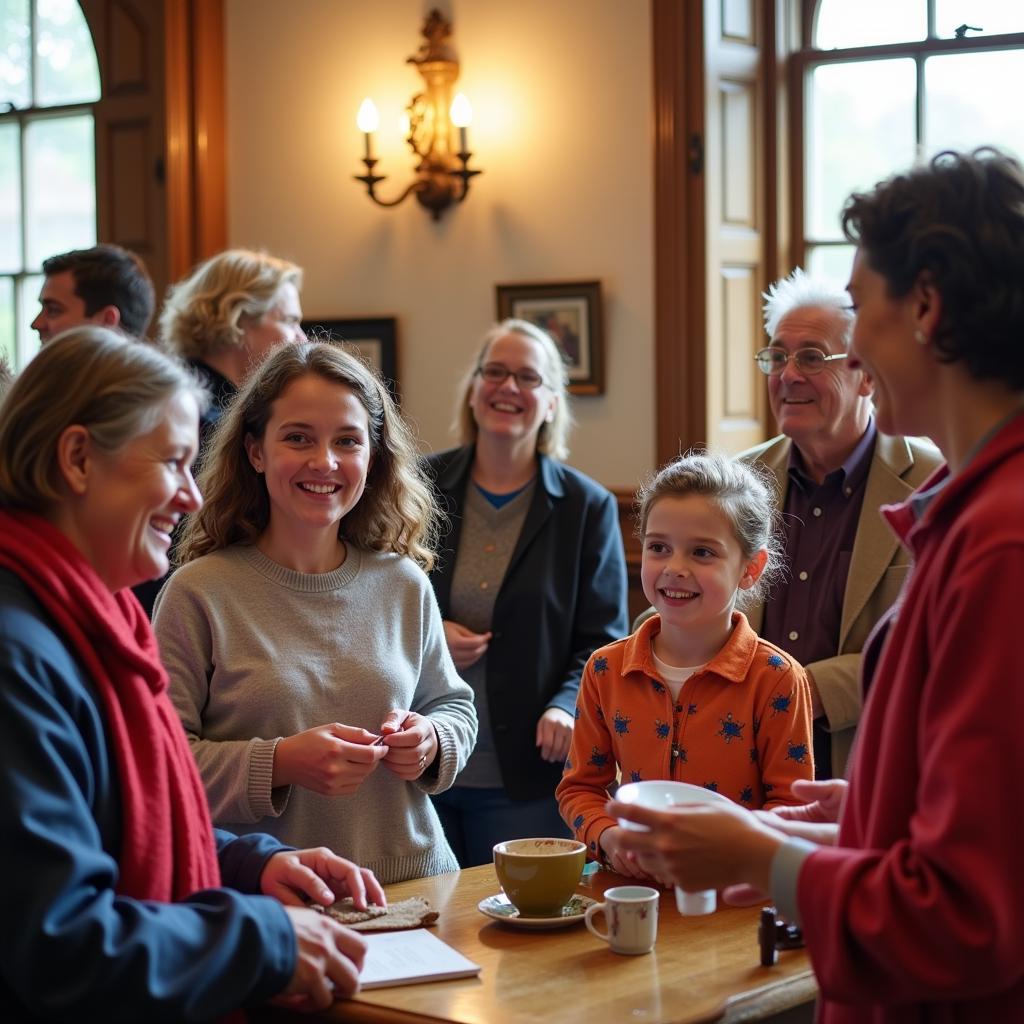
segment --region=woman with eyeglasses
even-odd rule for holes
[[[474,689],[479,721],[478,745],[452,789],[433,797],[447,835],[463,867],[489,862],[495,842],[534,836],[569,836],[553,796],[571,740],[580,675],[593,650],[628,633],[626,568],[615,499],[604,487],[564,464],[571,422],[564,360],[549,334],[530,323],[510,318],[490,329],[459,387],[455,425],[463,445],[428,457],[426,462],[448,521],[431,579],[440,605],[448,645],[460,674]]]

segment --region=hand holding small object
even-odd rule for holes
[[[439,743],[433,723],[427,718],[414,712],[394,710],[389,713],[381,727],[380,741],[386,751],[383,762],[385,767],[405,781],[412,781],[420,777],[437,756]]]
[[[353,793],[386,755],[386,750],[374,745],[374,734],[360,728],[339,723],[331,723],[310,729],[280,740],[275,748],[272,784],[276,787],[295,784],[325,795],[341,795]]]

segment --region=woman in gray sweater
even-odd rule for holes
[[[294,846],[325,845],[373,870],[385,884],[454,869],[458,866],[427,795],[447,790],[467,760],[478,730],[471,689],[459,678],[448,650],[436,601],[424,571],[432,566],[435,507],[418,471],[412,439],[382,384],[360,361],[333,344],[304,343],[280,347],[245,385],[219,426],[198,482],[207,502],[187,526],[181,549],[182,565],[158,597],[153,622],[171,681],[171,694],[192,745],[216,821],[239,831],[265,831]]]

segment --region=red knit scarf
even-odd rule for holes
[[[13,570],[45,609],[99,691],[121,784],[123,837],[116,891],[124,896],[168,902],[181,900],[200,889],[220,886],[220,874],[205,793],[182,726],[166,694],[168,681],[149,622],[130,589],[112,594],[67,537],[45,520],[27,513],[0,510],[0,566]]]

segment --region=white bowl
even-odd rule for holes
[[[620,802],[655,809],[661,809],[682,804],[730,802],[725,796],[704,787],[670,780],[651,780],[624,784],[616,791],[615,798]],[[687,916],[694,916],[712,913],[717,909],[717,893],[714,889],[696,892],[688,892],[677,886],[675,890],[678,913]],[[631,830],[646,831],[645,827],[621,818],[617,820],[621,827]]]
[[[623,784],[616,792],[615,799],[622,803],[631,804],[653,809],[661,809],[682,804],[730,802],[725,796],[704,787],[671,780],[651,780]],[[618,824],[626,829],[644,831],[645,827],[620,818]]]

